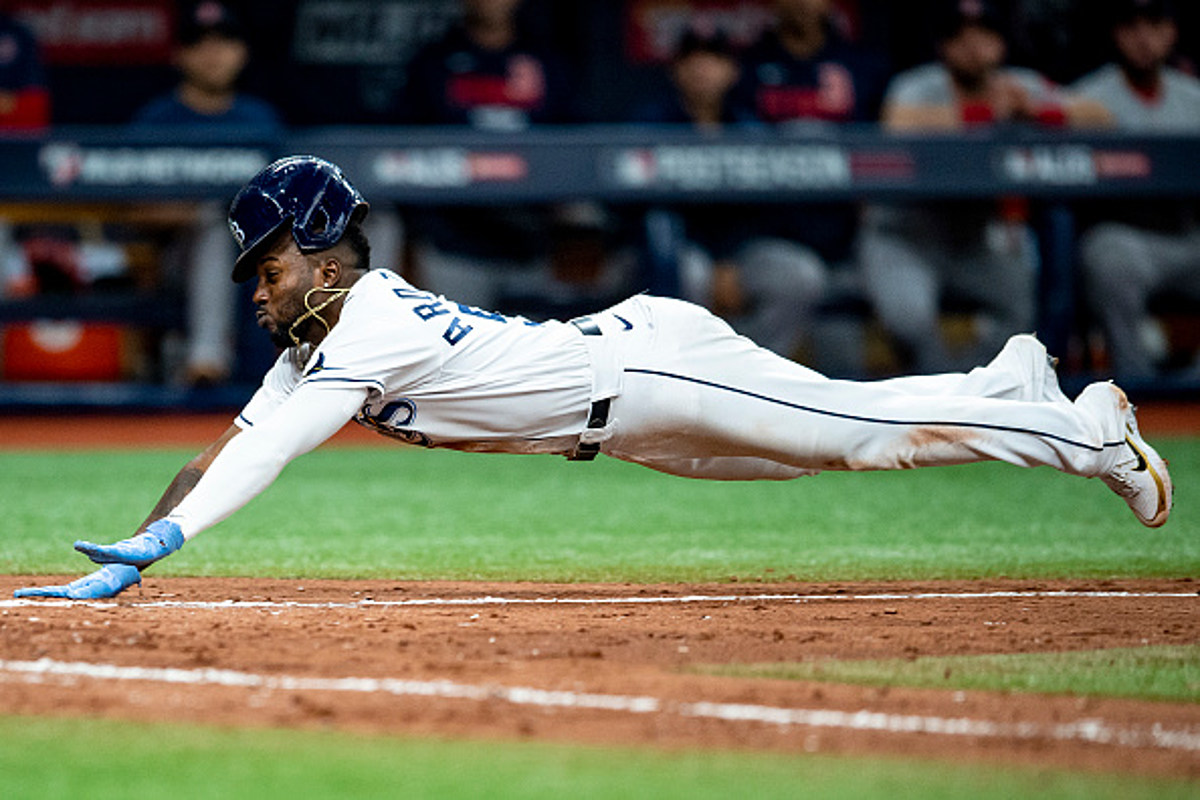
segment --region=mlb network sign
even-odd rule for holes
[[[265,151],[254,148],[159,147],[129,148],[83,147],[75,144],[55,143],[41,147],[38,159],[41,171],[54,187],[109,187],[164,186],[219,187],[241,184],[268,164],[269,156]]]

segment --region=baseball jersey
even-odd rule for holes
[[[522,129],[532,124],[573,122],[571,91],[564,64],[553,55],[524,41],[498,51],[487,50],[477,45],[460,29],[453,29],[442,39],[426,46],[414,58],[408,67],[408,89],[402,114],[407,121],[419,124],[466,124],[479,129],[502,130]]]
[[[197,126],[214,125],[238,125],[259,130],[267,134],[275,134],[281,131],[282,123],[275,109],[265,101],[246,95],[238,95],[229,109],[222,114],[205,114],[198,112],[181,102],[176,93],[172,92],[152,100],[139,110],[133,119],[134,124],[143,125]]]
[[[946,247],[976,247],[998,212],[997,204],[990,200],[957,200],[949,201],[874,206],[870,217],[878,225],[915,240],[937,241]],[[954,107],[959,102],[951,74],[942,62],[932,62],[900,73],[890,82],[884,102],[884,106],[907,106]],[[1000,74],[1022,87],[1035,107],[1056,105],[1058,88],[1037,72],[1026,68],[1001,67]],[[979,115],[979,108],[969,113]]]
[[[831,33],[823,49],[809,58],[797,58],[788,51],[775,31],[770,31],[742,55],[742,79],[735,88],[732,103],[753,109],[760,120],[779,125],[870,122],[876,118],[879,99],[886,82],[886,63],[870,51],[849,44]],[[854,203],[803,203],[759,205],[745,227],[746,238],[771,237],[797,242],[810,247],[827,263],[839,263],[851,258],[858,225],[858,209]]]
[[[1131,131],[1150,131],[1159,132],[1200,130],[1200,81],[1174,69],[1164,69],[1161,89],[1157,96],[1149,97],[1135,91],[1125,78],[1120,67],[1110,63],[1080,80],[1071,89],[1079,95],[1097,101],[1107,108],[1120,128]]]
[[[888,73],[884,61],[870,52],[846,43],[831,34],[826,46],[810,58],[798,59],[784,47],[777,33],[771,31],[743,55],[743,77],[736,94],[737,101],[755,110],[759,118],[767,122],[782,123],[798,120],[820,120],[840,123],[873,121]]]
[[[1132,132],[1157,133],[1179,133],[1200,131],[1200,81],[1171,68],[1164,68],[1160,90],[1156,97],[1149,97],[1138,92],[1128,83],[1118,65],[1109,64],[1086,76],[1072,86],[1072,90],[1082,96],[1099,102],[1109,110],[1120,129]],[[1195,201],[1180,201],[1174,198],[1140,198],[1137,202],[1105,201],[1079,205],[1080,227],[1086,227],[1099,220],[1119,222],[1162,233],[1177,234],[1195,230],[1200,212]]]
[[[36,40],[27,28],[5,14],[0,14],[0,90],[13,94],[13,102],[10,108],[0,114],[0,128],[22,130],[41,128],[49,124],[50,110],[50,100]]]
[[[935,61],[898,74],[889,85],[884,105],[952,106],[958,101],[950,73],[942,63]],[[1017,67],[1003,67],[1000,71],[1001,76],[1018,83],[1028,94],[1035,105],[1042,105],[1054,100],[1056,91],[1055,85],[1034,70]]]
[[[235,421],[244,430],[267,416],[300,386],[366,388],[367,398],[354,420],[383,434],[417,445],[475,451],[564,453],[573,449],[585,424],[594,389],[592,362],[588,344],[576,326],[560,322],[536,323],[470,307],[418,289],[393,272],[381,269],[368,272],[347,293],[338,322],[319,345],[304,353],[292,347],[284,352],[265,376],[262,385]]]
[[[576,121],[571,86],[564,63],[548,50],[520,39],[509,47],[493,51],[478,46],[459,26],[422,48],[408,65],[406,94],[397,121],[422,125],[468,125],[478,130],[513,131],[541,124],[554,124]],[[413,228],[421,232],[420,238],[440,251],[468,258],[528,264],[545,257],[548,226],[544,210],[527,206],[482,207],[427,207],[412,209]]]

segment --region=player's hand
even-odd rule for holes
[[[87,556],[95,563],[104,564],[126,564],[139,568],[143,568],[180,549],[185,541],[182,532],[178,525],[165,519],[160,519],[150,524],[144,532],[133,537],[108,545],[102,545],[80,540],[75,542],[75,549]]]
[[[136,567],[124,564],[109,564],[90,574],[65,585],[58,585],[22,588],[14,591],[14,598],[36,597],[76,599],[76,600],[112,598],[132,585],[141,583],[140,572]]]

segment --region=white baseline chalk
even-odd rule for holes
[[[1200,727],[1168,728],[1158,724],[1143,726],[1114,725],[1102,719],[1088,718],[1063,723],[1001,722],[986,719],[827,709],[784,708],[758,705],[711,702],[677,702],[651,696],[618,695],[519,687],[459,683],[445,680],[430,681],[368,678],[314,678],[259,674],[207,668],[193,669],[136,667],[84,662],[62,662],[46,658],[35,661],[0,661],[0,680],[16,680],[32,684],[86,680],[245,688],[262,691],[358,693],[473,701],[498,701],[515,705],[554,709],[585,709],[637,714],[660,714],[727,721],[861,731],[1002,739],[1074,741],[1129,748],[1200,751]]]
[[[727,602],[735,603],[754,602],[802,603],[820,601],[915,601],[931,599],[970,600],[1007,598],[1024,599],[1047,598],[1105,598],[1124,599],[1157,598],[1200,599],[1200,594],[1183,592],[1067,591],[926,592],[920,593],[853,594],[780,594],[595,597],[533,597],[414,598],[397,600],[365,600],[337,602],[293,601],[185,601],[163,600],[139,602],[50,600],[44,599],[16,599],[0,600],[0,608],[66,606],[189,609],[281,609],[292,608],[313,609],[448,606],[537,605],[664,605]]]

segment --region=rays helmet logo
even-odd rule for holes
[[[230,230],[237,243],[240,248],[244,247],[245,234],[236,221],[229,219],[228,222]]]

